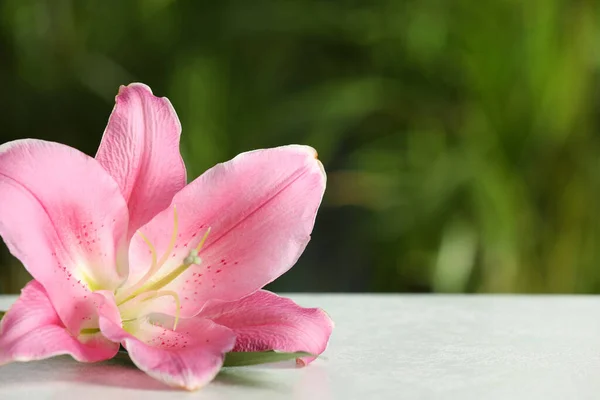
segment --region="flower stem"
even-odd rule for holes
[[[3,318],[6,313],[5,311],[0,311],[0,320]]]

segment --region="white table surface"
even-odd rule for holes
[[[166,388],[124,362],[112,361],[93,365],[79,364],[67,357],[31,363],[16,363],[0,367],[0,399],[136,399],[176,399],[180,398],[265,400],[278,399],[600,399],[600,297],[493,296],[339,295],[292,295],[301,305],[324,307],[337,323],[330,344],[323,357],[307,367],[299,369],[286,365],[249,367],[225,370],[209,385],[197,392],[188,393]],[[0,297],[0,308],[7,308],[15,297]]]

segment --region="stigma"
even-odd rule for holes
[[[183,264],[189,266],[193,264],[198,265],[200,265],[202,261],[200,257],[198,255],[198,250],[194,249],[192,250],[191,250],[188,256],[184,259]]]

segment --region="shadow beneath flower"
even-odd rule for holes
[[[205,389],[209,392],[228,393],[234,398],[241,398],[255,390],[263,398],[281,398],[285,397],[331,399],[331,395],[329,374],[326,368],[318,365],[311,365],[305,368],[296,368],[294,362],[290,363],[285,362],[269,365],[265,365],[246,367],[229,367],[222,369],[210,386]],[[299,371],[291,371],[292,368]]]
[[[140,370],[127,358],[117,358],[109,361],[93,364],[80,363],[67,356],[62,356],[47,360],[23,363],[17,362],[0,367],[0,393],[7,389],[21,390],[34,387],[38,389],[46,387],[55,387],[55,383],[67,383],[68,391],[93,393],[92,388],[97,387],[147,391],[178,391],[150,377]],[[282,394],[289,394],[307,390],[306,385],[314,388],[314,382],[321,382],[317,386],[327,386],[327,372],[313,366],[294,371],[289,370],[297,368],[293,361],[268,365],[234,368],[230,367],[222,369],[212,383],[202,390],[208,393],[228,393],[236,398],[248,390],[273,394],[279,398]]]
[[[142,371],[137,368],[130,360],[113,359],[105,362],[89,366],[90,370],[80,369],[78,374],[74,375],[75,381],[91,385],[104,386],[110,386],[122,388],[143,390],[156,391],[167,391],[178,390],[162,383],[152,378]]]
[[[0,367],[0,388],[23,387],[33,384],[40,384],[58,382],[67,382],[78,386],[83,385],[108,386],[131,389],[146,390],[175,390],[148,376],[136,368],[131,361],[117,359],[99,363],[91,364],[79,363],[67,356],[60,356],[52,359],[25,363],[14,363]]]
[[[242,368],[226,368],[222,369],[213,381],[215,385],[236,386],[246,389],[251,389],[266,390],[284,393],[288,392],[290,388],[289,385],[273,381],[273,377],[266,373],[256,370],[251,367],[246,367]]]

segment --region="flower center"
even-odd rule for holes
[[[180,310],[180,299],[176,292],[168,290],[161,290],[184,272],[192,265],[200,265],[202,261],[199,254],[210,232],[210,226],[206,231],[197,247],[191,250],[180,265],[158,280],[153,280],[157,275],[168,259],[170,253],[174,250],[178,233],[178,217],[177,210],[174,206],[174,217],[173,230],[169,244],[165,252],[162,257],[158,260],[156,249],[149,239],[140,231],[137,232],[148,246],[151,253],[151,265],[147,272],[137,283],[126,289],[116,295],[116,302],[120,312],[125,329],[127,329],[127,325],[135,324],[140,317],[146,315],[152,301],[164,297],[172,297],[176,304],[175,320],[173,330],[175,330],[178,322]]]

